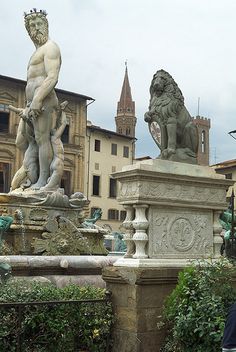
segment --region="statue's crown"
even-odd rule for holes
[[[41,10],[43,9],[37,10],[36,8],[32,8],[34,9],[31,9],[29,13],[24,12],[24,18],[25,18],[30,15],[34,14],[38,14],[42,15],[46,17],[47,16],[47,12],[45,10]]]

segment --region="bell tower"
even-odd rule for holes
[[[127,64],[126,62],[125,74],[122,88],[121,92],[120,99],[117,105],[117,114],[115,118],[116,126],[116,132],[121,134],[135,138],[135,132],[136,120],[137,120],[135,116],[135,103],[132,99],[131,90],[129,82]]]
[[[200,116],[195,116],[197,117],[193,118],[193,123],[197,126],[199,139],[199,144],[197,156],[198,164],[204,166],[208,166],[209,164],[209,132],[211,125],[211,120]]]

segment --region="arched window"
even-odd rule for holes
[[[126,128],[126,135],[130,135],[130,128]]]
[[[204,129],[201,133],[201,152],[204,153],[206,152],[206,132]]]

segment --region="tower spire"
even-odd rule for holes
[[[115,117],[116,123],[116,131],[119,133],[131,136],[131,137],[135,137],[135,127],[136,123],[135,110],[135,103],[132,99],[131,91],[128,74],[127,59],[125,62],[125,73],[121,92],[120,99],[117,105],[117,116]]]

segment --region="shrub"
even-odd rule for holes
[[[26,306],[21,313],[22,317],[21,331],[18,330],[18,322],[19,312],[14,308],[6,310],[0,309],[0,352],[11,352],[16,351],[16,341],[18,332],[21,332],[22,340],[22,351],[28,352],[55,351],[61,352],[80,351],[74,347],[76,343],[82,349],[91,352],[98,352],[106,351],[107,341],[109,337],[112,321],[112,309],[110,303],[76,304],[65,304],[51,306],[41,305]],[[22,281],[9,282],[0,286],[0,302],[34,302],[45,301],[68,300],[96,299],[105,297],[105,290],[92,287],[80,287],[75,285],[71,285],[59,289],[52,285],[47,285],[40,283],[29,283]]]
[[[168,329],[168,336],[165,345],[161,352],[219,352],[224,328],[225,319],[229,306],[236,301],[236,292],[232,286],[232,276],[235,275],[235,267],[226,260],[223,259],[218,261],[201,261],[185,269],[179,273],[178,285],[166,300],[163,314],[165,323]]]

